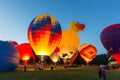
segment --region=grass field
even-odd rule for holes
[[[29,68],[26,73],[25,71],[24,73],[23,68],[18,68],[14,71],[10,72],[0,72],[0,80],[99,80],[98,75],[98,67],[96,66],[88,66],[90,67],[82,66],[84,67],[70,68],[65,69],[62,67],[56,67],[55,70],[51,71],[49,69],[51,68],[47,67],[46,70],[42,71],[38,71],[38,70],[36,71],[32,69]],[[120,80],[120,70],[107,70],[106,72],[107,80]]]

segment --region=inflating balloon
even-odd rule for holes
[[[55,50],[59,43],[61,39],[61,27],[58,21],[52,16],[48,14],[44,14],[40,15],[34,18],[32,22],[30,24],[28,31],[28,39],[30,43],[30,44],[32,47],[36,54],[37,55],[43,55],[50,56],[54,50]]]
[[[19,45],[18,48],[20,54],[20,58],[24,63],[24,72],[26,72],[26,70],[27,66],[26,68],[28,60],[32,57],[34,57],[34,55],[31,47],[29,43],[23,43]]]
[[[59,60],[59,57],[58,52],[61,50],[57,47],[54,52],[50,55],[51,60],[55,63]]]
[[[91,44],[86,43],[81,45],[79,50],[80,52],[81,57],[82,57],[87,64],[89,64],[90,60],[91,62],[95,56],[97,52],[97,50],[95,46]]]
[[[120,24],[115,24],[111,25],[107,27],[104,29],[103,30],[101,33],[100,38],[102,43],[106,50],[107,50],[108,54],[112,55],[112,56],[120,65],[120,43],[119,45],[120,39]]]
[[[11,71],[13,70],[18,66],[20,58],[19,54],[15,46],[12,44],[6,41],[0,41],[0,72]]]
[[[19,45],[18,48],[20,54],[20,58],[23,62],[27,62],[32,56],[33,58],[33,54],[32,49],[29,43],[23,43]]]
[[[73,30],[77,32],[80,31],[84,30],[85,26],[85,25],[80,23],[77,21],[72,21],[69,25],[70,30]]]
[[[77,21],[73,21],[71,22],[70,22],[69,26],[70,30],[62,30],[62,36],[61,41],[58,47],[60,48],[60,50],[59,54],[60,58],[62,58],[64,63],[71,61],[69,62],[71,63],[75,60],[70,60],[73,55],[78,51],[78,47],[80,43],[80,40],[77,32],[80,31],[82,31],[85,27],[85,25],[83,24],[81,24]],[[75,58],[76,57],[72,58],[75,59]]]

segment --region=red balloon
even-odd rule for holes
[[[23,61],[27,61],[33,56],[33,52],[31,47],[29,43],[23,43],[19,45],[18,48],[20,55],[20,59]]]
[[[91,61],[92,61],[95,56],[97,52],[97,50],[95,46],[91,44],[85,43],[86,44],[82,44],[80,47],[80,54],[83,59],[84,59],[87,64]]]

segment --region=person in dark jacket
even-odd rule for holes
[[[100,80],[102,80],[103,77],[103,80],[107,80],[106,77],[106,75],[104,67],[101,65],[99,71],[98,69],[98,73]]]

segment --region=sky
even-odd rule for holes
[[[12,40],[17,42],[20,44],[26,42],[28,42],[27,33],[29,25],[33,19],[34,18],[39,15],[42,14],[47,13],[54,16],[59,22],[61,26],[62,30],[67,30],[68,28],[69,23],[74,20],[76,20],[80,22],[80,23],[84,23],[86,27],[85,28],[83,31],[79,32],[78,32],[80,39],[80,45],[84,43],[89,43],[95,45],[97,49],[97,54],[107,53],[103,46],[100,40],[100,35],[102,30],[106,27],[112,24],[120,23],[120,0],[0,0],[0,40],[6,41],[7,40]]]

